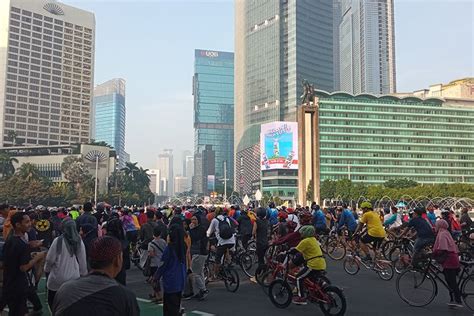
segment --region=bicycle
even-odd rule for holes
[[[397,293],[402,300],[409,305],[415,307],[422,307],[431,303],[438,294],[438,280],[448,291],[452,292],[450,288],[443,278],[440,277],[441,271],[430,257],[428,260],[421,263],[416,267],[412,267],[407,269],[398,276],[396,283]],[[460,261],[463,268],[458,280],[458,285],[461,292],[461,296],[466,306],[472,311],[474,311],[474,274],[472,268],[474,265],[473,261],[468,262],[464,261]]]
[[[240,280],[239,275],[236,269],[232,266],[232,262],[228,259],[226,254],[224,258],[224,263],[220,265],[219,272],[218,270],[217,274],[214,279],[223,281],[226,288],[229,292],[235,293],[238,289],[240,284]],[[215,256],[215,252],[213,252],[211,248],[211,244],[209,244],[209,253],[204,266],[204,279],[206,284],[212,282],[209,278],[213,275],[212,271],[214,271],[214,266],[217,264]]]
[[[137,241],[139,242],[131,243],[130,244],[130,260],[139,270],[143,270],[143,268],[141,264],[141,259],[144,255],[144,252],[147,252],[147,250],[141,248],[142,242]]]
[[[347,251],[346,247],[348,238],[348,232],[345,228],[341,230],[341,235],[339,235],[335,227],[330,231],[330,232],[325,245],[325,253],[332,259],[338,261],[343,259],[346,255]]]
[[[366,269],[370,270],[375,271],[380,278],[385,281],[388,281],[392,279],[394,275],[394,269],[390,261],[381,259],[379,259],[379,254],[376,252],[374,259],[373,258],[371,262],[367,263],[363,260],[361,258],[359,254],[360,252],[360,247],[358,242],[355,247],[349,247],[349,253],[346,257],[343,263],[343,267],[346,272],[350,275],[356,275],[360,270],[360,266],[363,265]]]
[[[346,300],[342,290],[340,288],[327,284],[323,279],[319,277],[316,279],[308,277],[304,279],[304,287],[307,293],[307,297],[310,302],[318,304],[324,315],[330,315],[341,316],[345,314],[347,306]],[[289,254],[286,254],[285,263],[285,272],[283,278],[274,280],[269,287],[269,298],[274,305],[279,308],[286,308],[291,304],[293,297],[293,290],[296,286],[296,275],[290,274],[289,263],[290,261]]]

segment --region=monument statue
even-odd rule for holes
[[[305,104],[310,105],[312,101],[314,105],[314,100],[315,96],[314,91],[314,86],[307,81],[308,80],[303,79],[302,81],[303,89],[303,93],[301,96],[302,104]]]

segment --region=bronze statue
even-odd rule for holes
[[[303,93],[300,98],[302,99],[302,104],[305,104],[310,105],[311,102],[315,103],[314,102],[315,95],[314,92],[314,86],[307,81],[308,80],[303,79],[302,81],[303,89]]]

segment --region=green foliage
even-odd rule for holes
[[[402,179],[395,179],[389,180],[384,183],[384,186],[387,188],[392,188],[399,189],[406,188],[410,188],[418,186],[418,183],[415,181],[404,178]]]
[[[310,182],[308,184],[306,192],[306,201],[312,202],[313,200],[314,202],[313,185],[313,180],[310,180]]]
[[[15,173],[15,169],[13,163],[18,163],[18,159],[10,157],[8,154],[4,153],[0,153],[0,173],[2,178],[7,178],[11,176]]]

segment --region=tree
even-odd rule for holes
[[[15,173],[15,169],[13,163],[17,163],[18,165],[18,160],[15,158],[9,156],[8,154],[4,153],[0,153],[0,173],[2,176],[2,178],[10,177],[11,176]]]
[[[87,144],[89,145],[102,146],[112,148],[114,147],[110,145],[106,142],[104,141],[97,141],[93,139],[91,139],[91,141]]]
[[[406,188],[410,188],[418,186],[418,184],[416,181],[405,178],[401,179],[392,179],[385,182],[384,185],[387,188],[393,188],[397,189]]]
[[[17,171],[18,176],[23,179],[28,181],[37,180],[42,180],[42,176],[40,172],[36,166],[30,163],[25,163],[20,166]]]
[[[336,197],[336,181],[331,180],[329,179],[325,179],[321,184],[321,190],[320,188],[321,194],[321,199],[332,199]]]
[[[308,184],[306,194],[306,201],[312,202],[313,200],[314,202],[313,185],[313,180],[309,180],[311,181]]]

